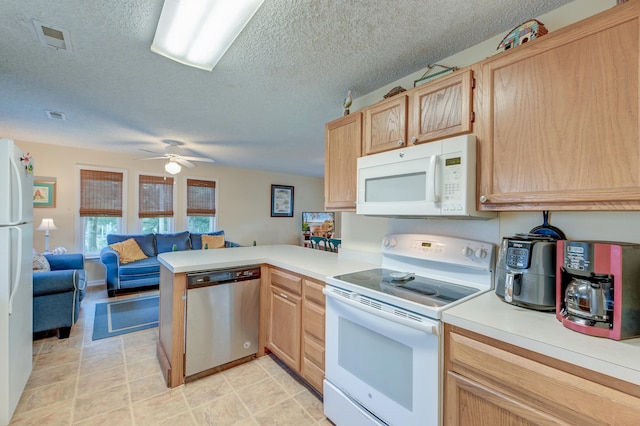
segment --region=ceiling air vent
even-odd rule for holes
[[[48,47],[61,51],[71,52],[72,50],[70,40],[70,35],[67,30],[57,27],[35,20],[33,20],[34,26],[39,40],[42,45]]]
[[[56,120],[60,120],[65,121],[67,120],[66,115],[62,112],[53,111],[49,110],[46,110],[46,113],[49,119]]]

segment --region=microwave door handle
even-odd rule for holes
[[[429,202],[433,202],[433,203],[437,202],[436,195],[436,174],[437,154],[430,157],[428,174],[428,178],[426,188],[427,191],[426,196],[426,201]]]

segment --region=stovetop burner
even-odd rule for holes
[[[455,284],[392,270],[379,268],[336,276],[333,278],[359,286],[432,307],[441,307],[480,291],[479,289]]]

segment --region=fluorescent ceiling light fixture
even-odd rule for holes
[[[209,71],[215,66],[265,0],[165,0],[151,48],[152,51],[183,64]]]
[[[181,165],[171,159],[165,165],[165,171],[173,175],[178,174],[181,170]]]

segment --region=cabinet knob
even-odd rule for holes
[[[404,144],[403,140],[398,140],[397,145],[399,146],[403,146]]]
[[[417,138],[415,136],[411,138],[411,141],[414,145],[417,141]]]
[[[479,199],[481,203],[486,203],[488,200],[486,196],[482,195],[481,195]]]

